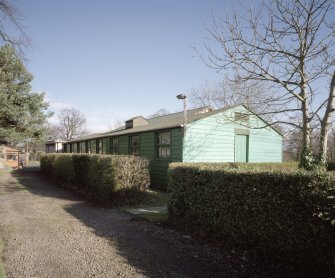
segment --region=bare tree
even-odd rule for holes
[[[46,127],[47,131],[46,136],[44,139],[47,141],[48,140],[60,140],[62,138],[61,131],[62,129],[60,125],[59,124],[55,124],[47,123]]]
[[[74,108],[65,108],[63,109],[62,109],[58,117],[60,122],[59,123],[59,124],[61,139],[66,140],[71,140],[79,136],[83,135],[87,133],[86,126],[86,119],[84,115],[78,110]]]
[[[17,9],[10,1],[6,0],[0,0],[0,40],[4,43],[9,43],[15,49],[17,54],[23,57],[23,48],[29,44],[29,38],[25,32],[22,23],[22,18]]]
[[[248,84],[241,82],[231,82],[228,76],[225,76],[217,82],[209,84],[207,81],[204,86],[191,89],[189,98],[192,106],[197,107],[209,106],[213,108],[220,108],[239,104],[243,104],[259,115],[262,115],[268,121],[272,120],[271,114],[267,114],[269,109],[274,110],[279,108],[272,102],[263,103],[263,100],[269,98],[268,94],[271,89],[261,84],[256,83],[252,84],[249,82]]]
[[[154,113],[147,116],[148,119],[157,117],[164,116],[170,114],[170,111],[164,108],[162,108],[160,109]]]
[[[324,93],[326,85],[333,74],[335,62],[334,44],[335,40],[335,24],[330,22],[331,12],[334,8],[334,0],[267,0],[253,8],[246,9],[246,14],[239,14],[229,11],[225,17],[219,20],[214,19],[212,28],[208,28],[213,40],[205,44],[208,55],[202,59],[209,65],[217,70],[225,70],[233,82],[239,82],[265,84],[272,87],[271,96],[263,100],[264,103],[271,103],[284,108],[266,112],[278,115],[274,123],[286,123],[302,131],[302,146],[301,165],[306,168],[311,167],[313,160],[313,155],[311,149],[311,122],[316,119],[320,122],[319,162],[325,163],[327,147],[327,136],[334,111],[334,80],[331,84],[329,94]]]
[[[124,125],[124,121],[122,121],[119,119],[113,119],[115,120],[107,125],[108,129],[109,130],[111,131],[118,128],[122,127]]]

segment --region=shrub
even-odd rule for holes
[[[335,171],[335,162],[328,162],[327,165],[327,171]]]
[[[63,184],[69,187],[74,183],[74,169],[73,165],[72,156],[68,154],[63,154],[65,155],[56,155],[54,156],[54,160],[52,166],[52,172],[54,177],[59,180],[63,182]]]
[[[140,157],[130,156],[79,154],[54,154],[43,156],[41,160],[41,171],[60,181],[68,187],[74,187],[83,194],[93,199],[106,203],[112,202],[120,204],[128,203],[127,198],[130,197],[134,199],[133,195],[145,190],[149,187],[150,181],[148,166],[148,160]]]
[[[334,227],[335,221],[335,176],[328,173],[323,173],[299,171],[273,171],[237,169],[220,169],[215,165],[197,165],[175,166],[171,171],[170,187],[172,194],[169,206],[169,212],[171,221],[190,230],[205,234],[243,248],[250,248],[275,259],[282,259],[303,265],[321,265],[326,268],[334,271],[335,239]]]
[[[284,162],[276,163],[278,162],[268,163],[270,162],[264,163],[252,163],[230,162],[223,162],[221,163],[170,163],[169,168],[172,169],[177,167],[180,166],[184,167],[185,166],[196,167],[199,169],[220,169],[218,170],[225,169],[237,169],[252,170],[256,170],[285,171],[294,171],[299,169],[299,163],[297,162]]]
[[[82,189],[84,187],[88,185],[90,167],[91,157],[93,156],[86,154],[74,154],[72,155],[74,174],[74,180],[78,189]]]
[[[48,155],[43,155],[41,156],[40,167],[41,171],[46,175],[53,176],[53,170],[55,158],[56,156],[54,154],[50,154]]]

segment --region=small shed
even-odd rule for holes
[[[14,148],[6,146],[5,145],[2,149],[1,158],[5,166],[13,168],[19,168],[20,164],[20,150],[18,150]]]

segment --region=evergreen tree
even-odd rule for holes
[[[28,138],[40,138],[45,131],[44,126],[46,119],[50,116],[50,112],[48,112],[48,104],[44,99],[45,93],[35,93],[31,92],[31,87],[30,83],[34,77],[27,71],[22,62],[11,45],[7,44],[0,48],[0,143],[13,144]]]

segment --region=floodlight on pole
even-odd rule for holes
[[[178,98],[176,99],[183,100],[184,108],[184,122],[183,126],[184,130],[184,134],[185,136],[187,121],[187,96],[182,94],[180,94],[176,96]]]

